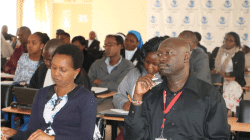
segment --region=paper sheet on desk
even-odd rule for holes
[[[13,85],[11,84],[15,81],[1,81],[1,85]]]
[[[129,111],[126,111],[122,109],[110,109],[110,110],[121,114],[128,115]]]
[[[94,91],[96,93],[100,93],[104,92],[108,90],[108,88],[100,87],[93,87],[92,86],[91,91]]]

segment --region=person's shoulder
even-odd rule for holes
[[[80,88],[76,91],[79,92],[78,96],[79,94],[79,98],[91,98],[95,99],[95,97],[93,93],[91,92],[86,88],[82,86],[80,86]]]
[[[239,51],[235,53],[235,56],[243,57],[245,55],[243,51]]]
[[[28,53],[24,53],[20,56],[20,60],[23,60],[28,61],[29,59],[29,54]]]
[[[105,58],[98,59],[94,62],[93,63],[92,65],[98,65],[99,67],[100,64],[104,64],[105,63],[105,59],[107,58],[103,57]]]
[[[211,96],[215,97],[215,96],[219,98],[219,96],[222,96],[218,89],[212,85],[213,84],[207,83],[207,82],[197,78],[197,87],[198,87],[200,92],[203,92],[201,93],[197,93],[204,97],[208,96],[212,97]]]
[[[130,61],[124,58],[122,58],[122,62],[121,60],[122,65],[129,66],[133,66],[134,67],[133,63]]]

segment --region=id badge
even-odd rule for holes
[[[162,138],[155,138],[155,140],[166,140],[168,139]]]

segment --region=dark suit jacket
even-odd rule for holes
[[[48,69],[44,63],[40,65],[35,72],[32,77],[30,81],[30,83],[29,87],[32,88],[40,89],[43,88],[44,83],[46,75]],[[91,90],[91,83],[88,76],[85,71],[85,70],[82,69],[80,73],[77,76],[74,81],[77,85],[83,86],[89,90],[90,92]]]
[[[140,49],[137,49],[137,50],[134,54],[131,60],[130,60],[133,64],[135,60],[138,61],[140,54]],[[121,49],[121,54],[125,59],[125,49]]]
[[[244,71],[245,61],[245,57],[244,52],[240,51],[239,51],[232,57],[233,67],[233,72],[230,72],[230,76],[233,77],[235,77],[235,79],[242,87],[246,85],[246,82],[244,78]],[[216,47],[213,51],[211,55],[210,54],[209,65],[211,70],[213,70],[215,67],[215,59],[217,55],[219,48],[220,47]]]
[[[205,53],[207,53],[207,48],[199,43],[197,46],[198,47],[199,47],[204,50]]]
[[[88,48],[88,52],[95,58],[97,58],[100,46],[100,42],[96,40],[93,40],[93,41],[89,47]],[[88,40],[86,42],[88,47]]]
[[[196,49],[195,48],[192,52],[191,56],[190,57],[190,70],[192,70],[195,74],[195,75],[197,78],[207,82],[211,84],[211,73],[209,67],[209,62],[208,55],[200,50]]]

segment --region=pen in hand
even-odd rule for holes
[[[132,101],[128,93],[126,92],[128,98],[131,103]]]

